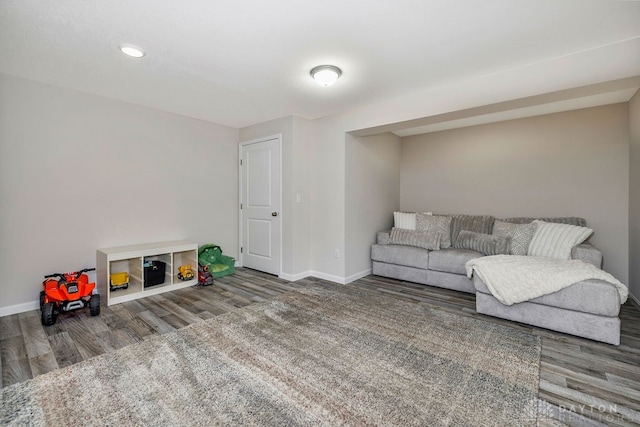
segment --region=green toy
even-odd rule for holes
[[[219,278],[225,276],[230,275],[235,273],[235,259],[231,257],[222,254],[222,250],[218,245],[212,244],[205,244],[200,247],[198,251],[198,261],[200,265],[207,268],[209,273],[215,278]]]

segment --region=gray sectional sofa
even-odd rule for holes
[[[375,275],[476,294],[476,310],[481,313],[616,345],[620,344],[620,321],[619,317],[620,303],[618,292],[612,284],[601,280],[584,280],[552,294],[508,306],[503,304],[495,298],[481,279],[476,276],[471,279],[467,278],[465,264],[472,259],[482,257],[481,253],[472,250],[451,248],[435,250],[403,245],[389,244],[390,231],[382,231],[377,234],[377,243],[371,247],[372,271]],[[481,231],[486,233],[495,218],[484,216],[453,215],[451,226],[452,242],[461,230]],[[594,265],[602,268],[602,253],[589,242],[572,247],[571,257]],[[548,222],[558,222],[586,226],[586,220],[579,218],[543,218]],[[522,224],[534,218],[513,218],[500,220]]]

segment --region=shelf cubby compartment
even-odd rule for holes
[[[142,291],[143,287],[142,258],[138,257],[111,261],[109,263],[109,275],[108,292],[110,296],[115,297],[134,294]],[[122,272],[127,273],[129,277],[129,282],[127,287],[114,287],[112,290],[111,283],[111,274],[122,273]]]
[[[164,277],[157,280],[159,278],[151,272],[144,274],[143,286],[147,289],[153,287],[158,287],[171,285],[173,284],[171,276],[172,266],[172,253],[163,253],[144,257],[143,268],[148,268],[147,265],[152,262],[157,261],[164,263]],[[153,279],[155,283],[149,283],[147,279]],[[161,284],[156,282],[161,280]]]
[[[179,267],[183,265],[190,265],[196,279],[197,279],[198,264],[197,259],[197,250],[189,250],[185,251],[179,251],[173,253],[173,263],[172,278],[172,282],[176,284],[185,282],[183,280],[179,279],[178,275],[179,271]]]

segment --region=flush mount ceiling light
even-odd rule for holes
[[[145,51],[141,48],[137,46],[129,44],[120,44],[119,49],[125,54],[131,57],[138,58],[145,56]]]
[[[326,87],[333,85],[338,79],[342,73],[341,69],[335,66],[329,65],[322,65],[315,67],[311,70],[310,74],[317,84],[321,86]]]

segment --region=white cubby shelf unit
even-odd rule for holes
[[[96,258],[98,289],[107,305],[115,304],[194,285],[197,283],[197,270],[198,244],[186,241],[171,241],[101,249],[97,250]],[[163,261],[166,265],[164,283],[151,286],[145,286],[144,264],[152,261]],[[127,288],[110,288],[110,274],[127,272],[129,276],[129,283]],[[178,278],[178,267],[186,264],[190,265],[195,275],[194,279],[183,281]]]

